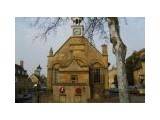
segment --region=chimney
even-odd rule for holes
[[[102,46],[102,55],[107,56],[108,54],[107,50],[107,46],[108,45],[104,44]]]
[[[23,69],[23,60],[20,61],[20,65]]]

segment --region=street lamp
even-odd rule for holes
[[[36,84],[34,84],[35,91],[36,97],[36,102],[39,103],[40,101],[40,96],[39,92],[40,88],[40,82],[41,76],[40,75],[41,69],[42,69],[40,65],[39,65],[35,71],[35,75],[37,76],[38,80]]]
[[[34,86],[36,97],[36,101],[38,104],[40,100],[39,99],[39,81],[36,85],[35,83]]]

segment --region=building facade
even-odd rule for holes
[[[34,73],[29,76],[29,80],[31,80],[33,84],[33,87],[39,84],[40,89],[42,89],[46,88],[46,84],[47,80],[46,76],[42,74],[42,76],[40,73],[41,69],[40,64],[34,71]]]
[[[127,78],[129,82],[130,85],[133,85],[139,88],[140,87],[144,87],[145,85],[145,49],[141,49],[141,50],[133,52],[133,54],[126,59],[126,64]]]
[[[23,67],[23,61],[20,61],[20,65],[16,64],[15,65],[15,96],[17,99],[18,95],[22,95],[29,91],[31,88],[32,90],[32,83],[29,79],[28,81],[28,76],[27,72]]]
[[[92,99],[98,99],[104,96],[104,90],[109,88],[108,83],[108,60],[107,45],[102,45],[102,53],[97,50],[83,35],[83,25],[80,25],[81,19],[82,18],[73,18],[73,27],[72,25],[73,32],[73,36],[69,37],[69,39],[61,46],[59,50],[54,53],[53,53],[52,49],[50,50],[48,58],[47,83],[48,89],[54,90],[53,91],[53,101],[56,102],[87,102],[87,100]]]
[[[137,65],[134,67],[133,72],[133,76],[135,85],[138,87],[144,88],[145,86],[145,50],[143,49],[139,51],[135,53],[133,53],[137,55],[138,59]]]

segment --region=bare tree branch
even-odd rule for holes
[[[50,31],[56,29],[57,29],[59,23],[61,19],[61,17],[58,17],[56,21],[51,24],[51,26],[48,26],[44,33],[46,36],[49,32]]]

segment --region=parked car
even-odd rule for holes
[[[24,94],[20,94],[16,96],[15,101],[17,103],[22,103],[26,100],[28,100],[32,99],[32,94],[30,93],[26,93]]]

